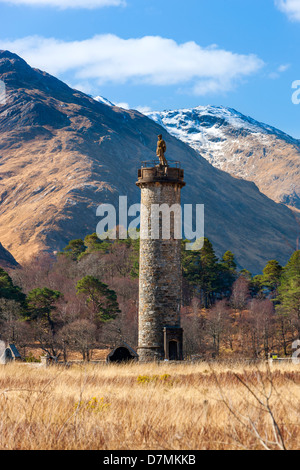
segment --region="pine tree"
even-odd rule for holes
[[[53,318],[52,313],[56,308],[55,304],[62,295],[59,291],[55,291],[45,287],[43,288],[36,288],[29,292],[27,296],[27,317],[31,320],[35,320],[39,319],[46,320],[52,331],[54,334],[55,327],[55,323]]]
[[[187,251],[183,250],[182,261],[183,275],[193,287],[196,295],[199,296],[205,308],[209,307],[213,302],[217,291],[219,287],[220,273],[220,266],[219,264],[211,243],[207,238],[204,237],[202,249]]]
[[[83,240],[81,239],[75,239],[70,241],[68,245],[63,249],[63,253],[61,253],[71,257],[73,260],[77,260],[80,255],[85,252],[86,248],[86,247]]]
[[[282,266],[275,260],[270,260],[268,262],[263,270],[263,275],[261,281],[262,286],[267,288],[274,295],[276,295],[278,287],[279,286],[282,272]]]
[[[223,256],[221,260],[219,271],[219,291],[222,296],[230,297],[233,284],[237,277],[237,273],[236,269],[237,267],[234,254],[230,251],[226,251]]]
[[[276,310],[279,315],[287,316],[292,319],[297,329],[299,339],[300,337],[300,250],[297,250],[291,257],[289,261],[283,270],[278,289],[278,295],[276,299],[278,303]]]
[[[0,269],[0,298],[2,298],[16,301],[22,303],[25,301],[25,294],[22,293],[21,289],[17,286],[14,285],[12,280],[8,273],[1,268]]]
[[[105,322],[114,319],[120,311],[116,293],[98,279],[92,276],[88,275],[81,279],[77,284],[77,294],[85,296],[86,303],[95,315],[95,319],[101,322]]]

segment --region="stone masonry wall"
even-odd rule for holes
[[[167,205],[180,204],[181,183],[162,183],[154,182],[152,183],[141,183],[141,202],[142,206],[141,215],[140,265],[139,294],[139,344],[138,353],[141,361],[149,361],[164,358],[164,344],[163,327],[168,326],[180,327],[181,285],[181,240],[174,239],[174,223],[171,223],[171,239],[163,239],[160,232],[160,239],[144,239],[147,234],[147,228],[151,228],[151,204]]]

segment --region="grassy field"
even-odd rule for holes
[[[170,364],[86,365],[69,367],[53,366],[46,369],[16,363],[0,367],[0,449],[41,450],[68,449],[89,450],[141,450],[262,449],[295,449],[299,447],[300,429],[300,366],[293,365],[253,366],[238,364]]]

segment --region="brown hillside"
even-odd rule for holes
[[[239,266],[250,269],[254,273],[259,272],[269,259],[277,258],[281,263],[285,263],[295,248],[299,227],[291,210],[283,205],[277,204],[261,193],[253,183],[237,179],[214,167],[187,145],[166,133],[159,125],[136,111],[107,106],[73,89],[46,73],[33,69],[19,57],[7,51],[0,51],[0,78],[5,82],[7,90],[7,103],[0,107],[0,239],[20,263],[43,250],[52,252],[61,249],[72,239],[94,232],[99,221],[96,215],[96,207],[103,202],[118,202],[119,195],[127,195],[129,204],[139,202],[139,191],[135,184],[138,168],[142,161],[156,158],[155,154],[157,135],[163,133],[168,146],[167,159],[180,160],[185,171],[186,186],[183,191],[183,203],[205,204],[205,234],[212,242],[219,256],[229,249],[235,253]]]
[[[0,242],[0,267],[4,269],[9,268],[13,268],[17,266],[18,266],[18,264],[14,258],[9,251],[4,248]]]

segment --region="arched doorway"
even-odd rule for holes
[[[5,351],[5,358],[6,362],[14,361],[13,360],[13,356],[11,351],[8,347]]]
[[[177,341],[171,340],[173,341],[169,341],[169,360],[178,360],[178,345]]]
[[[108,355],[107,360],[107,362],[114,362],[118,363],[127,362],[133,360],[137,360],[138,356],[134,350],[132,348],[124,346],[120,346],[116,348]]]

